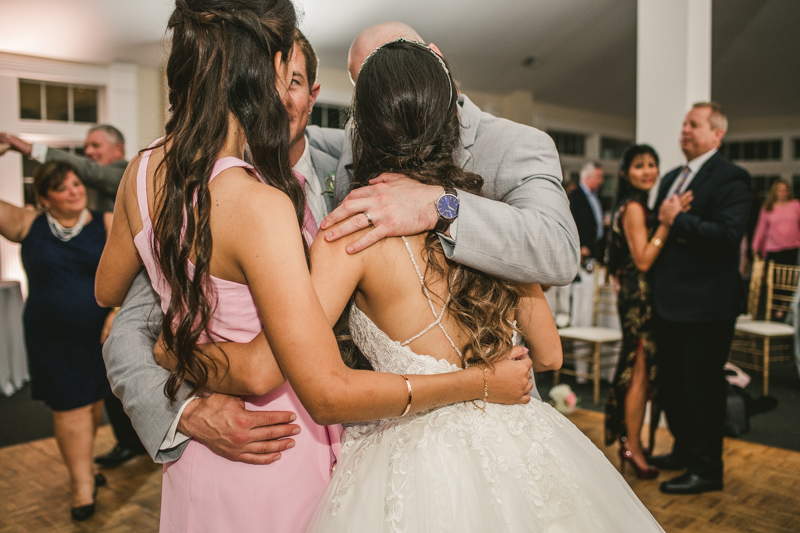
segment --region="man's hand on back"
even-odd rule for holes
[[[297,419],[293,412],[263,411],[250,411],[245,409],[243,400],[237,397],[216,393],[189,402],[182,414],[178,426],[180,432],[204,444],[217,454],[227,459],[252,464],[269,464],[279,459],[281,452],[296,445],[292,439],[286,438],[300,433],[300,427],[289,423]]]
[[[354,254],[389,236],[413,235],[434,229],[438,218],[434,203],[444,191],[441,186],[425,185],[399,174],[385,173],[370,181],[371,185],[353,190],[338,207],[325,218],[321,225],[321,231],[349,218],[346,222],[325,234],[325,240],[333,241],[368,227],[369,223],[363,213],[368,212],[374,224],[373,229],[356,242],[347,247],[347,253]]]

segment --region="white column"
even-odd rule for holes
[[[138,65],[122,63],[114,63],[109,66],[109,80],[106,91],[107,103],[107,122],[116,127],[122,132],[126,140],[126,159],[130,160],[138,150],[139,135],[138,96]]]
[[[16,206],[23,206],[22,163],[22,157],[17,152],[10,152],[0,158],[0,198]],[[0,76],[0,131],[16,133],[19,121],[19,109],[18,78],[9,76]],[[0,237],[0,280],[16,280],[22,283],[24,293],[26,293],[26,280],[20,258],[19,245]]]
[[[660,155],[662,174],[683,163],[684,159],[678,144],[683,117],[694,102],[711,100],[711,30],[712,0],[638,0],[637,21],[637,83],[636,142],[652,145]]]

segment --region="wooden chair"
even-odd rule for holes
[[[599,405],[601,362],[601,350],[603,345],[621,341],[622,335],[620,331],[612,328],[597,326],[598,316],[602,314],[617,315],[616,296],[614,287],[607,283],[605,269],[597,267],[594,273],[593,306],[592,327],[566,327],[558,330],[562,341],[564,360],[588,363],[591,367],[591,373],[581,372],[567,368],[556,370],[554,374],[554,384],[558,384],[562,373],[592,380],[594,389],[594,403]],[[578,354],[575,350],[576,344],[579,346],[587,344],[591,346],[591,355]],[[567,344],[571,345],[571,350],[567,350]]]
[[[751,270],[746,310],[746,314],[740,315],[737,319],[737,324],[740,323],[756,320],[757,316],[761,293],[761,289],[763,284],[766,264],[765,260],[754,254]]]
[[[740,367],[761,372],[763,373],[763,395],[769,395],[769,366],[771,362],[793,360],[793,338],[795,334],[795,328],[787,324],[770,320],[773,311],[793,312],[793,305],[800,275],[800,267],[776,264],[772,260],[767,264],[766,281],[766,309],[765,320],[739,319],[736,324],[734,341],[729,359]],[[751,274],[751,289],[748,301],[748,315],[755,317],[755,309],[758,304],[758,294],[753,298],[753,287],[754,281]],[[778,350],[788,350],[790,354],[776,356],[771,353]],[[743,357],[733,357],[739,354]],[[755,304],[751,303],[755,298]]]

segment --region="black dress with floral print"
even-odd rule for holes
[[[630,202],[639,203],[645,209],[648,239],[653,235],[657,222],[653,212],[647,207],[647,192],[636,191],[621,203],[614,215],[612,223],[608,254],[608,269],[610,274],[616,276],[619,284],[618,307],[622,331],[622,347],[613,385],[610,389],[606,405],[605,432],[606,445],[610,445],[627,434],[625,423],[625,400],[632,376],[636,354],[641,348],[644,353],[651,394],[655,391],[656,366],[655,361],[656,347],[653,338],[653,304],[650,275],[639,271],[632,258],[624,232],[621,219]]]

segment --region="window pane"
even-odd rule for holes
[[[19,82],[20,104],[20,119],[31,119],[42,120],[41,99],[41,84],[21,81]]]
[[[96,88],[88,88],[81,86],[73,86],[74,122],[81,122],[96,123],[98,114],[97,110],[98,92]]]
[[[771,141],[771,159],[776,160],[782,160],[782,145],[783,143],[781,139]]]
[[[747,160],[751,160],[755,159],[756,147],[755,141],[743,142],[743,155],[742,159]]]
[[[794,142],[794,158],[796,159],[800,159],[800,139],[795,139]]]
[[[734,160],[738,160],[740,157],[740,153],[741,143],[731,143],[729,146],[729,159]]]
[[[46,104],[47,112],[46,116],[47,120],[58,121],[69,121],[68,100],[68,86],[48,85],[45,86],[46,92]]]
[[[328,109],[328,122],[327,126],[330,128],[339,128],[340,124],[339,109],[332,107]]]
[[[606,159],[619,159],[626,148],[632,144],[630,141],[607,137],[601,137],[601,158]]]
[[[23,177],[33,177],[35,170],[42,164],[37,161],[26,157],[22,158],[23,168]]]
[[[765,160],[769,159],[769,141],[759,141],[757,144],[757,160]]]
[[[311,115],[309,120],[309,124],[322,127],[322,116],[321,105],[315,105],[312,109]]]

